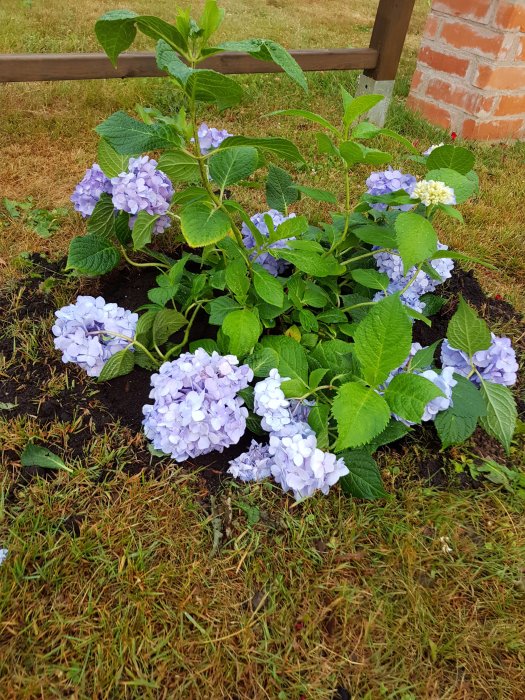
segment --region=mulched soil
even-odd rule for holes
[[[118,423],[120,437],[127,445],[125,469],[131,475],[143,471],[158,475],[170,461],[151,456],[144,440],[137,437],[141,430],[142,406],[148,402],[150,373],[137,367],[131,374],[98,385],[75,366],[63,365],[58,354],[43,354],[40,360],[30,365],[23,359],[10,367],[6,376],[0,375],[0,402],[17,404],[8,413],[9,417],[30,416],[43,428],[57,421],[70,425],[75,420],[75,430],[60,444],[49,441],[45,446],[68,459],[84,458],[94,438]],[[443,288],[443,295],[449,300],[434,318],[431,328],[420,322],[414,323],[414,340],[427,345],[446,335],[446,327],[457,306],[457,299],[460,292],[490,324],[512,321],[520,325],[522,318],[507,301],[487,297],[472,273],[456,269],[452,278]],[[153,286],[157,272],[148,267],[143,270],[123,268],[96,280],[82,280],[74,293],[99,295],[126,308],[136,309],[147,301],[147,291]],[[51,277],[60,277],[65,261],[53,262],[34,254],[32,273],[20,282],[17,290],[22,289],[22,303],[17,305],[15,314],[21,320],[27,317],[37,323],[53,314],[56,305],[51,295],[42,291],[42,282]],[[434,486],[471,488],[479,485],[465,473],[451,476],[448,466],[449,455],[440,452],[440,444],[433,428],[418,429],[417,443],[424,448],[425,459],[418,466],[420,477]],[[239,444],[221,453],[215,452],[181,464],[183,468],[200,472],[204,493],[215,493],[225,478],[229,460],[245,450],[253,436],[247,433]],[[17,485],[24,485],[37,474],[52,479],[53,472],[35,467],[19,468],[19,454],[8,446],[4,451],[4,460],[17,476]],[[471,448],[475,453],[505,463],[506,457],[501,445],[478,429],[473,438]],[[74,387],[50,396],[46,388],[50,378],[62,376],[66,368]],[[414,438],[409,437],[386,449],[402,454],[411,450]],[[9,292],[0,297],[0,322],[2,312],[11,314],[10,321],[13,313]],[[12,341],[4,338],[0,343],[0,352],[9,360],[13,352]],[[98,479],[107,479],[118,465],[110,463],[98,472]],[[520,413],[525,414],[525,402],[519,402]],[[206,335],[206,328],[201,326],[199,335]]]

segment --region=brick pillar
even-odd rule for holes
[[[435,124],[451,130],[468,139],[495,141],[511,139],[525,139],[525,0],[434,0],[427,22],[407,105]]]

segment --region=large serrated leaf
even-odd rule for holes
[[[270,208],[275,209],[281,212],[286,212],[289,205],[298,200],[299,194],[290,175],[284,170],[271,164],[269,168],[266,184],[266,196],[267,202]]]
[[[444,449],[453,445],[460,444],[469,438],[475,430],[478,421],[477,417],[469,416],[460,416],[456,414],[450,409],[440,412],[436,415],[434,423]]]
[[[504,447],[507,453],[510,451],[510,445],[516,427],[517,415],[517,410],[514,398],[509,388],[503,385],[482,381],[481,388],[481,392],[485,400],[486,406],[486,415],[480,418],[481,424],[488,434],[499,440]]]
[[[287,139],[279,137],[268,137],[254,138],[242,136],[232,136],[224,140],[217,149],[220,150],[242,146],[252,146],[263,152],[267,152],[289,162],[296,163],[304,163],[304,159],[295,145],[295,144]]]
[[[253,278],[255,290],[260,298],[269,304],[281,308],[284,303],[284,294],[282,286],[277,279],[268,272],[265,268],[255,262],[253,265]]]
[[[442,391],[430,380],[416,374],[401,373],[393,377],[386,390],[384,396],[388,403],[392,412],[404,419],[414,423],[420,422],[427,404],[434,399],[444,395]]]
[[[113,147],[105,139],[101,138],[99,142],[97,154],[97,160],[100,167],[108,178],[116,177],[128,169],[129,155],[124,155],[117,153]]]
[[[377,386],[385,381],[391,371],[399,367],[406,359],[410,353],[412,338],[412,326],[409,318],[402,304],[396,296],[389,296],[372,307],[366,317],[360,322],[354,335],[355,346],[355,354],[360,364],[363,377],[372,386]]]
[[[101,239],[105,239],[110,240],[115,232],[115,209],[110,195],[104,192],[100,198],[87,222],[87,230],[88,234],[93,235]]]
[[[165,173],[172,182],[198,182],[200,178],[200,170],[198,161],[191,155],[179,149],[176,149],[162,154],[158,162],[158,169]],[[199,196],[202,194],[199,192]]]
[[[215,183],[222,188],[235,183],[250,176],[257,169],[258,163],[258,157],[257,150],[251,146],[238,146],[240,147],[217,151],[208,160],[210,175]]]
[[[151,150],[173,146],[165,137],[159,126],[146,124],[131,117],[123,111],[118,111],[109,117],[95,128],[96,132],[107,141],[118,154],[125,155],[131,155]]]
[[[242,358],[251,352],[258,341],[261,331],[261,325],[257,316],[251,311],[247,309],[241,309],[230,312],[224,319],[222,326],[222,333],[228,338],[228,351],[240,358]]]
[[[341,455],[350,473],[342,477],[339,482],[344,493],[354,497],[369,500],[373,500],[389,496],[385,491],[378,465],[370,454],[363,451],[348,451]]]
[[[132,234],[133,246],[135,250],[140,250],[146,245],[151,242],[156,221],[160,218],[159,215],[152,215],[143,210],[139,212],[133,225]]]
[[[399,253],[403,261],[405,274],[406,274],[409,268],[430,258],[437,251],[437,235],[432,225],[429,220],[418,214],[407,212],[403,212],[396,218],[395,225]]]
[[[165,308],[158,311],[154,319],[152,331],[153,338],[153,342],[159,346],[166,342],[172,334],[184,327],[188,322],[185,316],[183,316],[178,310]]]
[[[95,33],[99,42],[110,59],[113,65],[116,66],[118,56],[124,51],[132,45],[136,35],[136,28],[134,22],[135,18],[138,16],[135,12],[127,10],[115,10],[105,14],[95,23]]]
[[[452,348],[466,352],[471,358],[475,352],[488,349],[491,344],[491,333],[485,321],[477,315],[475,311],[466,303],[462,296],[460,296],[458,308],[456,312],[450,321],[447,330],[447,338]]]
[[[188,244],[193,247],[201,247],[215,243],[219,241],[227,235],[231,229],[231,223],[227,214],[223,211],[219,209],[213,209],[207,203],[201,202],[194,202],[184,207],[181,213],[181,226],[182,232]]]
[[[350,448],[358,447],[366,444],[384,430],[390,419],[390,409],[384,398],[378,394],[375,390],[357,382],[348,382],[340,387],[332,405],[332,414],[338,423],[338,437],[335,447],[337,452]]]
[[[110,357],[105,363],[98,377],[98,382],[108,381],[117,377],[128,374],[132,371],[135,363],[134,353],[130,349],[125,349],[119,351]]]
[[[74,238],[70,244],[67,262],[66,269],[73,269],[82,274],[93,276],[102,275],[112,270],[118,263],[120,259],[120,253],[111,242],[92,235],[88,235]]]
[[[308,388],[308,365],[306,353],[303,347],[293,339],[286,336],[264,336],[261,341],[261,345],[272,349],[277,353],[279,363],[277,367],[282,377],[286,377],[290,379],[300,379]]]
[[[433,150],[428,157],[427,166],[429,170],[444,168],[449,168],[463,175],[465,175],[471,171],[475,161],[474,154],[467,149],[450,145],[443,145]]]

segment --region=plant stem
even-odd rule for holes
[[[345,261],[339,263],[344,266],[357,261],[380,253],[389,251],[391,249],[385,248],[381,248],[362,255],[351,258]]]
[[[133,261],[127,254],[124,247],[121,245],[121,252],[125,260],[130,264],[135,267],[141,268],[150,267],[155,267],[160,270],[165,269],[169,269],[169,265],[160,262],[140,263]]]
[[[166,361],[177,352],[181,350],[188,342],[190,332],[194,322],[197,314],[201,307],[201,306],[207,302],[203,301],[196,304],[196,307],[191,317],[188,322],[182,341],[177,345],[172,347],[164,356],[164,361]]]
[[[415,272],[414,274],[408,282],[403,288],[400,292],[400,296],[406,292],[416,279],[418,275],[422,268],[423,263],[420,263],[417,267]]]
[[[156,364],[158,364],[158,360],[152,355],[146,347],[136,340],[122,334],[116,332],[104,330],[105,331],[92,331],[88,332],[88,335],[111,335],[111,336],[123,339],[129,342],[129,344],[134,346],[141,350]]]
[[[371,301],[369,302],[362,302],[342,309],[340,310],[344,313],[350,310],[357,308],[367,306],[374,305],[378,302]]]

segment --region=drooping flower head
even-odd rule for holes
[[[85,370],[89,376],[95,377],[99,375],[106,361],[117,352],[130,346],[129,340],[115,336],[116,333],[132,340],[134,338],[138,315],[113,303],[108,303],[101,297],[79,296],[74,304],[66,306],[55,312],[56,321],[52,328],[55,348],[63,352],[62,361],[66,363],[71,362],[77,364]]]
[[[103,172],[99,165],[95,163],[91,168],[87,169],[83,178],[76,187],[71,197],[75,210],[79,212],[84,218],[90,216],[103,193],[111,194],[112,190],[111,181]]]
[[[275,229],[286,220],[295,217],[295,212],[287,216],[275,210],[272,209],[263,213],[258,213],[251,217],[251,221],[264,237],[269,237],[269,232],[268,227],[264,219],[265,215],[271,216],[273,223]],[[275,259],[269,252],[264,252],[260,254],[252,253],[251,259],[261,265],[275,277],[283,273],[289,265],[288,261]],[[244,222],[242,225],[243,243],[249,251],[256,248],[256,242],[253,234]],[[277,241],[268,246],[271,249],[280,249],[288,247],[287,242],[295,238],[290,238]]]
[[[317,447],[317,438],[307,423],[296,422],[290,424],[280,433],[274,433],[270,434],[269,452],[271,459],[271,472],[276,482],[286,491],[292,490],[296,501],[312,496],[318,489],[326,495],[330,487],[339,481],[341,477],[349,473],[343,459],[337,458],[335,454],[324,452]]]
[[[210,355],[201,347],[193,353],[184,353],[177,360],[164,363],[151,379],[152,389],[149,397],[154,400],[153,405],[148,404],[143,407],[145,418],[143,422],[145,435],[152,441],[155,448],[181,461],[214,451],[222,452],[224,448],[237,443],[245,431],[248,412],[238,392],[247,387],[253,376],[252,370],[246,365],[238,366],[238,359],[232,355],[222,356],[215,352]]]
[[[124,211],[132,215],[129,225],[132,227],[139,212],[144,211],[151,215],[160,215],[155,225],[155,232],[159,233],[169,226],[170,220],[167,213],[174,190],[171,182],[165,173],[157,169],[157,161],[146,156],[135,158],[130,158],[128,170],[111,179],[112,191],[112,199],[115,209]]]
[[[456,205],[456,199],[454,190],[440,181],[428,180],[422,180],[416,185],[411,193],[411,197],[418,199],[426,206],[441,204],[450,205]]]
[[[230,465],[228,471],[233,477],[245,482],[250,481],[260,481],[272,475],[270,466],[271,460],[268,445],[261,445],[253,439],[248,450],[240,455],[236,458],[230,461]]]
[[[198,129],[199,148],[202,154],[206,154],[211,150],[217,148],[227,137],[234,136],[225,129],[219,130],[213,127],[208,127],[207,123],[202,123]]]
[[[390,166],[384,171],[378,171],[372,172],[366,181],[367,188],[367,193],[376,196],[386,195],[400,190],[404,190],[409,194],[411,194],[417,182],[416,178],[410,174],[405,174],[398,170],[394,170]],[[371,205],[371,207],[379,211],[384,211],[388,209],[388,204],[379,202]],[[391,208],[405,211],[409,210],[414,206],[409,204],[397,206]]]
[[[499,337],[491,332],[492,344],[488,349],[476,352],[473,356],[473,364],[480,374],[483,380],[507,386],[511,386],[515,384],[519,367],[516,359],[516,355],[509,338],[505,337]],[[472,367],[466,353],[451,346],[448,340],[443,341],[441,353],[441,359],[443,367],[452,367],[453,371],[468,378],[472,371]],[[482,383],[477,373],[473,373],[470,379],[477,384]]]

